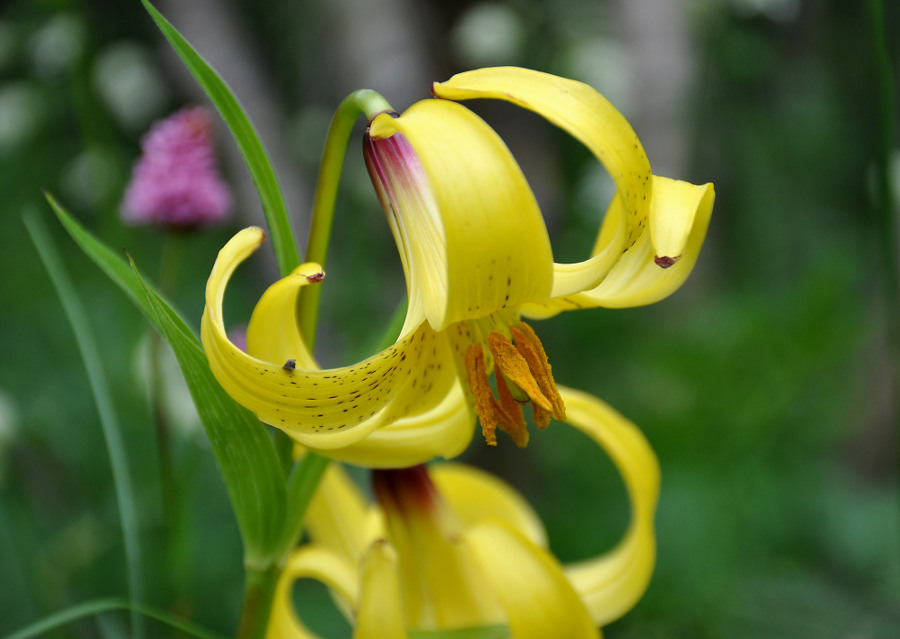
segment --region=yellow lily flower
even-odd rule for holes
[[[647,587],[655,561],[654,517],[659,487],[659,469],[654,453],[638,429],[598,399],[581,392],[561,388],[571,423],[606,450],[623,477],[632,507],[631,521],[622,541],[607,554],[575,565],[562,566],[548,550],[542,523],[521,496],[506,484],[484,471],[451,462],[400,470],[374,471],[373,482],[377,503],[368,507],[358,488],[337,465],[330,468],[308,513],[309,543],[294,552],[277,586],[267,639],[310,639],[316,636],[305,627],[293,606],[292,589],[295,580],[308,577],[325,583],[354,628],[354,639],[402,639],[411,630],[446,630],[491,625],[506,625],[514,639],[561,637],[577,639],[599,637],[598,627],[613,621],[633,607]]]
[[[679,287],[692,269],[705,236],[714,198],[712,185],[699,186],[655,176],[635,132],[607,100],[587,85],[524,69],[504,68],[471,71],[434,85],[435,98],[418,102],[401,115],[383,112],[371,121],[363,146],[367,165],[395,238],[407,280],[409,308],[400,336],[393,346],[354,366],[320,371],[300,336],[294,315],[298,288],[321,280],[324,275],[317,265],[306,264],[271,287],[258,303],[249,327],[247,354],[228,342],[221,310],[222,295],[233,270],[263,241],[262,231],[250,228],[236,235],[221,252],[209,281],[201,336],[214,374],[234,399],[305,446],[337,459],[382,467],[410,466],[437,456],[453,457],[467,445],[475,411],[488,444],[495,444],[498,426],[523,447],[529,440],[521,405],[530,403],[539,428],[567,415],[539,338],[521,316],[546,317],[570,308],[634,306],[658,301]],[[582,141],[609,170],[618,187],[590,257],[579,264],[556,264],[539,207],[519,167],[500,137],[478,116],[451,100],[488,97],[505,99],[535,111]],[[488,376],[494,375],[496,396]]]

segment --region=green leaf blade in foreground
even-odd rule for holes
[[[227,488],[244,544],[245,562],[249,567],[266,565],[278,556],[279,539],[282,533],[286,496],[284,475],[271,439],[263,426],[253,414],[234,402],[219,385],[212,374],[200,342],[188,326],[163,298],[144,282],[126,262],[93,236],[69,215],[51,196],[48,201],[62,224],[82,250],[129,296],[172,347],[197,408]]]
[[[142,0],[146,9],[187,68],[206,93],[228,126],[239,147],[256,186],[269,229],[280,272],[283,277],[301,263],[281,190],[275,173],[256,132],[236,98],[226,84],[216,72],[191,46],[177,30],[146,0]]]
[[[87,374],[97,410],[111,468],[122,530],[129,597],[134,601],[141,602],[143,598],[142,581],[142,562],[138,528],[138,517],[135,509],[136,503],[120,422],[117,415],[106,373],[84,306],[67,274],[56,248],[45,226],[34,213],[25,216],[26,227],[55,288],[76,340]],[[131,626],[133,635],[139,638],[144,636],[141,618],[133,612]]]
[[[42,619],[3,637],[2,639],[28,639],[45,635],[51,631],[57,629],[84,618],[115,611],[126,610],[137,613],[165,624],[176,630],[201,639],[224,639],[196,624],[180,619],[166,611],[161,610],[148,606],[136,604],[116,598],[95,600],[75,605],[47,616]]]
[[[151,320],[173,349],[201,418],[223,474],[231,475],[226,479],[245,543],[245,564],[249,567],[261,568],[280,556],[279,542],[281,538],[286,500],[284,477],[271,439],[258,419],[249,411],[238,405],[226,394],[212,374],[205,353],[194,343],[195,337],[186,335],[167,313],[166,304],[152,289],[144,288],[155,314]]]

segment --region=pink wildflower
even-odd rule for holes
[[[182,109],[166,119],[155,123],[142,140],[142,156],[134,168],[131,180],[125,194],[122,210],[123,221],[136,224],[154,224],[166,227],[185,228],[216,222],[224,218],[231,204],[231,194],[216,170],[212,134],[212,121],[209,111],[202,107]]]

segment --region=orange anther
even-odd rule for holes
[[[530,439],[522,409],[522,404],[531,403],[535,424],[541,429],[547,428],[552,417],[560,420],[565,419],[565,407],[552,376],[550,365],[540,340],[528,325],[521,322],[509,328],[512,339],[501,331],[493,330],[488,335],[489,354],[481,342],[469,343],[464,354],[464,364],[474,405],[486,442],[490,445],[496,445],[496,429],[499,428],[509,434],[518,446],[525,447]],[[496,395],[492,389],[489,377],[488,358],[494,360],[492,365],[496,386]]]
[[[527,395],[522,401],[533,401],[548,411],[552,411],[552,404],[543,393],[530,369],[529,363],[506,336],[496,331],[489,334],[489,347],[494,357],[495,365],[500,374],[519,388]]]
[[[511,418],[510,422],[500,421],[498,425],[513,438],[514,442],[520,447],[528,446],[529,435],[523,414],[521,404],[514,399],[504,378],[502,375],[496,375],[495,378],[499,403],[505,413]]]
[[[493,446],[497,444],[495,431],[497,423],[494,418],[493,404],[494,400],[486,370],[483,351],[479,344],[471,344],[467,349],[465,355],[465,365],[470,388],[474,399],[475,409],[481,423],[483,434],[487,444]]]
[[[553,379],[550,365],[540,340],[530,326],[522,322],[517,326],[510,327],[511,334],[515,341],[516,348],[526,362],[532,377],[541,391],[543,396],[550,399],[546,405],[532,397],[533,402],[548,412],[555,418],[559,420],[564,420],[566,415],[564,403]]]

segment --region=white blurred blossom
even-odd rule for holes
[[[86,36],[86,29],[81,19],[73,14],[58,14],[52,18],[32,35],[27,44],[28,55],[35,72],[39,77],[49,78],[61,75],[71,69],[80,59],[83,54]]]
[[[113,44],[105,48],[98,56],[93,68],[93,83],[94,89],[122,126],[131,131],[135,132],[143,130],[163,113],[169,100],[169,93],[160,73],[154,64],[150,55],[144,47],[137,43],[125,41]]]
[[[524,42],[524,27],[521,17],[511,8],[503,4],[486,2],[474,5],[464,13],[454,28],[451,35],[453,48],[458,59],[465,64],[474,67],[509,65],[519,62],[521,50]]]
[[[27,81],[18,81],[0,85],[0,155],[9,153],[28,140],[37,132],[44,112],[43,103],[41,99],[39,90],[31,83]]]

